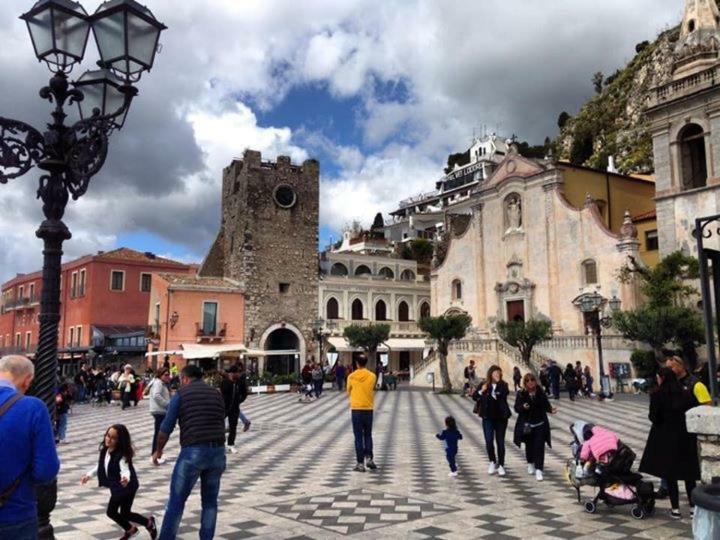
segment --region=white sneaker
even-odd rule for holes
[[[158,465],[161,465],[166,463],[167,461],[167,459],[163,457],[158,460]]]
[[[236,454],[237,452],[237,451],[234,445],[227,445],[226,448],[226,453]]]
[[[542,481],[543,479],[543,474],[542,470],[539,470],[539,469],[535,471],[535,476],[537,481]]]
[[[458,473],[456,472],[452,472],[452,471],[447,475],[450,477],[457,477]]]
[[[530,463],[528,463],[527,468],[528,474],[532,475],[535,474],[536,470],[534,464]]]
[[[495,463],[490,463],[488,469],[488,474],[490,475],[494,474],[497,470]]]
[[[506,474],[506,472],[503,466],[499,466],[497,469],[497,472],[499,476],[505,476]]]

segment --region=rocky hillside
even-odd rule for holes
[[[643,115],[650,89],[661,82],[669,79],[672,65],[672,52],[679,35],[679,26],[661,33],[654,42],[641,42],[636,47],[636,56],[623,68],[606,78],[598,73],[593,79],[597,94],[584,105],[574,118],[562,112],[557,122],[562,131],[553,144],[553,155],[577,164],[604,169],[607,165],[609,156],[614,156],[616,166],[622,173],[653,171],[651,138]]]

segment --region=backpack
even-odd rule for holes
[[[22,475],[26,472],[23,470],[20,474],[7,488],[0,492],[0,508],[2,508],[10,499],[12,495],[19,485],[21,481]],[[0,409],[0,418],[18,401],[23,397],[21,393],[17,393],[6,401]]]
[[[617,449],[611,456],[607,465],[607,470],[613,474],[624,474],[630,472],[632,466],[636,458],[636,455],[632,449],[620,441],[619,440]]]

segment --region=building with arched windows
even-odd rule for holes
[[[384,238],[371,238],[367,231],[346,232],[342,245],[335,249],[321,253],[320,270],[318,316],[325,321],[325,325],[330,334],[328,341],[340,354],[340,361],[349,363],[356,352],[347,343],[342,333],[348,325],[380,323],[391,325],[391,334],[386,347],[380,350],[389,353],[389,370],[408,373],[412,364],[420,360],[426,346],[424,333],[419,330],[417,322],[421,317],[430,315],[430,284],[427,276],[420,274],[416,261],[403,259],[393,256],[383,249],[378,250],[372,248],[386,245]],[[366,249],[356,248],[361,242]]]
[[[653,89],[646,114],[653,139],[659,248],[662,256],[678,250],[697,255],[696,244],[692,234],[696,218],[720,214],[720,116],[716,113],[720,107],[720,13],[714,0],[687,0],[679,38],[675,47],[671,78]],[[714,238],[707,241],[711,244],[718,241]]]

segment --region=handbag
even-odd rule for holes
[[[523,436],[527,436],[531,434],[532,432],[532,425],[528,422],[524,422],[522,428],[522,432]]]

